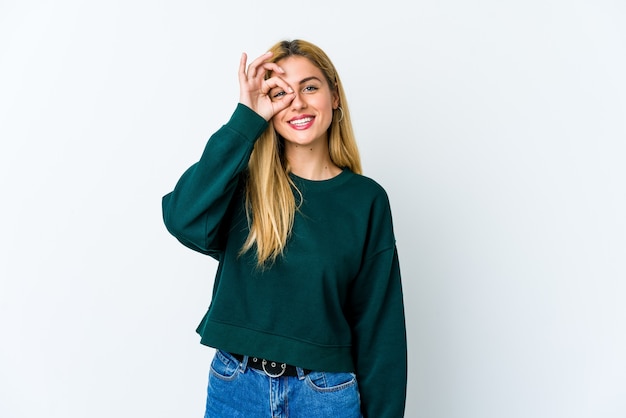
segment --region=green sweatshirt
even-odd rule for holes
[[[182,243],[192,249],[211,256],[219,260],[210,307],[197,329],[203,344],[231,352],[283,362],[307,369],[330,372],[356,372],[364,416],[371,418],[398,418],[403,416],[406,395],[407,355],[403,300],[398,259],[388,198],[383,188],[372,180],[345,169],[336,177],[323,181],[311,181],[290,174],[303,197],[284,255],[266,270],[257,269],[255,250],[238,255],[249,231],[244,204],[245,172],[255,141],[268,126],[266,120],[240,103],[229,121],[211,137],[200,160],[184,173],[173,190],[163,198],[163,216],[167,229]]]

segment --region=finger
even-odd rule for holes
[[[291,94],[287,94],[278,100],[273,102],[274,113],[277,113],[287,108],[293,101],[295,97],[295,93],[289,93]]]
[[[261,67],[265,70],[271,72],[275,72],[280,74],[284,74],[285,70],[277,64],[274,62],[266,62],[261,65]]]
[[[266,95],[270,92],[272,88],[267,81],[268,80],[263,80],[262,83],[261,89],[261,93]]]
[[[250,64],[248,68],[247,75],[250,78],[254,78],[258,75],[257,73],[258,67],[262,65],[267,59],[271,57],[272,53],[272,52],[269,51],[257,58],[253,61]]]
[[[243,52],[240,59],[238,74],[240,82],[245,81],[246,75],[246,71],[247,53]]]
[[[289,94],[293,93],[293,89],[291,87],[286,81],[279,77],[271,77],[263,81],[263,85],[266,90],[268,90],[263,92],[266,93],[272,89],[277,87],[282,89]]]

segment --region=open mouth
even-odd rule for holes
[[[312,117],[302,117],[304,118],[289,120],[289,124],[295,127],[303,127],[307,126],[313,122],[314,118]]]

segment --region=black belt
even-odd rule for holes
[[[249,356],[247,364],[248,367],[263,371],[267,376],[275,378],[283,376],[296,377],[298,375],[296,366],[289,365],[285,363],[281,363]],[[230,353],[234,358],[243,363],[244,356],[239,354]],[[303,369],[304,375],[310,374],[311,370]]]

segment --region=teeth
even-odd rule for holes
[[[309,123],[312,119],[311,117],[307,117],[302,119],[291,121],[290,122],[291,124],[298,125],[303,125]]]

